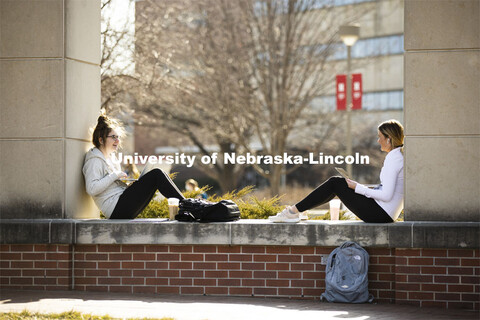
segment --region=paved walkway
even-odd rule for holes
[[[100,293],[69,291],[28,291],[0,290],[0,314],[4,312],[19,312],[26,310],[31,312],[52,313],[59,313],[72,310],[95,315],[108,315],[120,318],[136,317],[140,318],[147,317],[154,318],[171,317],[177,320],[271,320],[330,320],[349,319],[354,320],[373,319],[377,320],[386,319],[390,320],[401,319],[424,319],[440,320],[447,319],[476,320],[480,319],[480,313],[461,310],[451,310],[423,308],[385,304],[365,304],[359,305],[322,303],[317,301],[305,300],[272,299],[229,297],[160,295],[139,295]]]

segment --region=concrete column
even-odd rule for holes
[[[405,125],[406,129],[405,212],[405,220],[464,221],[480,221],[480,12],[478,0],[453,0],[431,1],[405,0]]]
[[[15,218],[47,219],[68,218],[87,218],[98,217],[98,211],[85,192],[83,176],[81,170],[85,152],[90,146],[89,126],[94,125],[100,106],[100,0],[0,0],[0,100],[1,106],[0,129],[0,217],[4,219]]]

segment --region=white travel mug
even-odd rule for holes
[[[339,214],[341,203],[340,199],[333,199],[329,202],[330,208],[330,220],[339,220]]]
[[[179,199],[175,198],[168,198],[168,200],[169,218],[171,220],[175,220],[175,217],[178,212],[179,206]]]

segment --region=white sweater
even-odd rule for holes
[[[404,196],[404,158],[400,148],[395,148],[387,154],[380,175],[381,185],[375,189],[371,189],[361,184],[357,184],[355,190],[356,193],[361,194],[369,198],[373,198],[388,214],[393,220],[396,220],[400,214],[403,208]]]
[[[88,151],[85,157],[83,169],[83,173],[85,178],[86,190],[88,194],[92,197],[97,206],[108,219],[110,217],[121,195],[125,190],[127,186],[126,184],[118,179],[121,172],[120,165],[112,162],[111,159],[106,159],[103,154],[98,148],[94,147]]]

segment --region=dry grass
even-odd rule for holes
[[[126,319],[124,318],[116,318],[108,316],[96,316],[88,314],[82,314],[79,312],[71,311],[58,314],[51,313],[47,314],[37,313],[32,313],[28,311],[24,311],[19,313],[15,312],[3,313],[0,314],[0,320],[115,320]],[[174,320],[174,318],[135,318],[129,318],[125,320]]]

